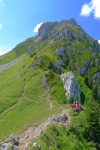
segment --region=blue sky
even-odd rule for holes
[[[100,40],[100,0],[50,0],[23,0],[25,1],[19,0],[0,0],[0,54],[1,54],[7,51],[16,46],[16,45],[29,37],[36,35],[36,34],[37,33],[33,32],[36,25],[48,21],[59,21],[65,19],[75,18],[79,25],[82,26],[85,31],[91,36],[95,39]]]

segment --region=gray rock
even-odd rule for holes
[[[34,142],[32,146],[33,150],[41,150],[41,148],[39,144],[35,142]]]
[[[14,137],[14,135],[12,133],[9,138],[4,142],[0,145],[0,150],[20,150],[18,149],[19,141],[19,137]]]
[[[69,39],[69,40],[73,40],[74,37],[72,32],[71,32],[67,30],[65,30],[65,37]]]
[[[62,65],[63,65],[63,61],[61,60],[60,60],[56,62],[55,66],[60,69],[61,69]]]
[[[94,40],[93,45],[96,49],[99,53],[100,51],[100,43],[99,45],[98,41],[95,41]]]
[[[79,74],[82,76],[86,74],[90,69],[93,63],[90,59],[89,61],[84,62],[83,67],[79,70]]]
[[[19,150],[18,146],[14,145],[13,146],[13,150]]]
[[[63,47],[59,48],[61,49],[56,50],[56,55],[59,56],[60,56],[67,50]]]
[[[19,144],[19,137],[15,137],[14,139],[13,137],[13,145],[18,146]]]
[[[52,117],[52,121],[60,123],[66,123],[68,120],[67,116],[64,114],[63,114],[59,116],[54,116]]]
[[[0,150],[11,150],[13,148],[13,144],[11,143],[7,143],[5,142],[0,145]]]
[[[69,72],[65,73],[61,75],[61,79],[64,85],[64,88],[66,92],[67,99],[73,98],[77,97],[79,102],[80,100],[81,102],[81,95],[80,97],[81,93],[81,89],[80,86],[79,86],[77,81],[75,77],[72,72]]]
[[[96,73],[92,78],[93,82],[98,85],[100,85],[100,72]]]

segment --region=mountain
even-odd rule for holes
[[[97,133],[99,128],[95,128],[93,133],[89,132],[95,137],[92,140],[90,135],[88,138],[88,129],[92,128],[90,115],[91,116],[92,113],[97,116],[99,115],[99,110],[97,113],[99,103],[100,91],[100,46],[97,41],[90,37],[77,23],[73,18],[69,20],[65,20],[58,22],[47,22],[42,25],[39,30],[37,36],[30,38],[23,42],[19,44],[10,52],[0,57],[0,140],[2,141],[7,138],[11,134],[18,134],[22,132],[30,126],[38,124],[44,120],[51,116],[59,113],[63,107],[65,108],[67,102],[66,99],[68,100],[67,108],[73,100],[77,100],[77,95],[73,97],[66,96],[66,94],[63,83],[61,80],[61,76],[65,74],[71,74],[66,84],[66,86],[72,85],[69,92],[74,91],[75,87],[79,87],[80,90],[81,102],[83,106],[83,111],[79,113],[73,111],[71,112],[72,122],[70,127],[54,126],[48,129],[48,134],[44,133],[38,140],[41,144],[41,149],[54,149],[66,149],[68,145],[70,150],[77,149],[90,149],[92,150],[100,147]],[[94,119],[98,127],[100,127],[99,121]],[[56,144],[53,142],[55,137]],[[74,138],[70,144],[69,144],[72,138]],[[70,79],[72,83],[70,85]],[[91,108],[94,108],[93,112]],[[57,135],[53,137],[56,133]],[[70,78],[73,77],[73,80]],[[61,138],[65,137],[65,139]]]

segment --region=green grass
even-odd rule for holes
[[[47,92],[45,88],[43,88],[43,78],[46,73],[46,72],[38,68],[35,72],[34,69],[29,65],[33,62],[33,58],[26,56],[15,65],[11,68],[0,75],[0,142],[12,133],[16,133],[20,132],[24,129],[30,125],[33,125],[38,123],[49,117],[53,113],[57,113],[61,107],[57,107],[57,104],[53,103],[53,108],[51,109],[50,110],[49,103],[47,100],[47,96],[48,98]]]
[[[16,58],[16,54],[15,51],[11,52],[13,51],[9,52],[6,54],[2,56],[0,56],[0,65],[8,63],[14,59]]]
[[[0,56],[0,65],[8,63],[17,58],[28,52],[29,48],[32,47],[33,43],[34,45],[34,39],[36,38],[32,39],[34,38],[30,38],[28,39],[23,42],[19,44],[13,49],[9,52],[5,54],[2,56]]]
[[[41,144],[41,150],[66,150],[64,149],[71,150],[96,150],[95,148],[90,145],[91,144],[87,142],[82,135],[78,128],[71,127],[67,127],[62,125],[61,126],[53,125],[51,127],[50,125],[47,131],[48,132],[42,133],[42,134],[39,139],[34,140],[33,142],[36,141]],[[34,148],[31,150],[35,150]]]

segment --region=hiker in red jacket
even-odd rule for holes
[[[72,107],[74,110],[76,107],[76,106],[75,102],[73,102]]]

